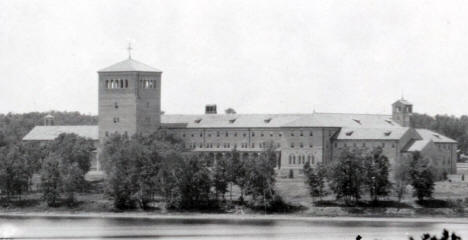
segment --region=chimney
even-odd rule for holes
[[[205,108],[205,114],[217,114],[217,105],[215,104],[209,104],[211,105],[206,105]]]

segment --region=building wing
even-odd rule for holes
[[[88,138],[94,140],[98,141],[98,126],[94,125],[84,125],[80,126],[37,126],[32,129],[22,140],[29,141],[46,141],[53,140],[63,133],[72,133],[82,137]]]

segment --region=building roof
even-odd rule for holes
[[[329,113],[312,113],[310,114],[215,114],[193,115],[161,115],[161,121],[164,126],[169,128],[173,127],[196,128],[250,128],[255,127],[259,128],[282,127],[344,127],[367,128],[397,128],[401,126],[392,120],[390,115],[353,114]]]
[[[394,104],[401,103],[399,104],[408,105],[412,105],[410,102],[402,98],[393,103]]]
[[[409,131],[409,128],[405,127],[393,128],[350,128],[346,127],[341,129],[336,138],[336,139],[341,140],[398,140],[402,138],[405,133]]]
[[[422,139],[424,140],[418,140],[414,141],[406,151],[409,152],[414,152],[418,151],[420,152],[424,150],[425,147],[429,145],[433,141],[426,139]]]
[[[456,141],[443,135],[427,129],[416,129],[416,130],[421,137],[425,140],[431,140],[435,143],[457,143]]]
[[[98,126],[94,125],[84,125],[80,126],[37,126],[32,129],[22,140],[29,141],[34,141],[53,140],[63,133],[73,133],[79,136],[92,139],[93,140],[98,140]]]
[[[163,72],[160,70],[152,67],[140,62],[130,58],[125,60],[105,68],[98,71],[99,72]]]

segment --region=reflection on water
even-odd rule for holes
[[[218,219],[214,220],[200,219],[137,219],[115,218],[70,218],[54,217],[48,218],[40,217],[0,217],[0,238],[5,237],[16,239],[165,239],[255,239],[354,239],[358,233],[366,239],[407,239],[409,234],[418,238],[424,231],[439,235],[444,227],[456,232],[464,238],[468,238],[468,223],[443,223],[413,222],[383,221],[359,221],[315,220],[311,221],[291,220],[234,220]]]

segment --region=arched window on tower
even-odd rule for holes
[[[124,84],[123,79],[120,79],[120,88],[123,88],[124,86]]]
[[[125,88],[128,88],[128,81],[129,80],[125,79]]]

